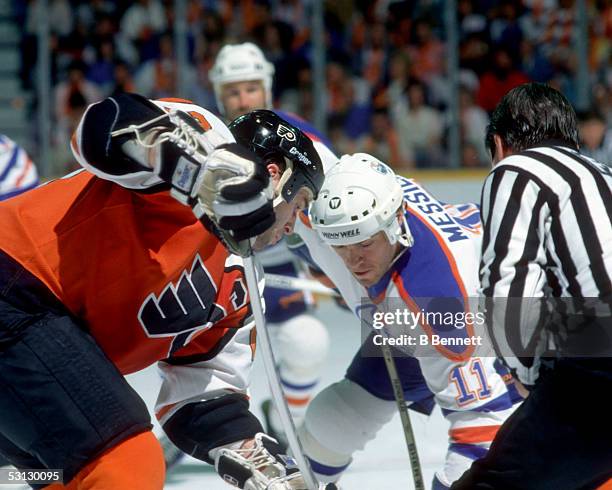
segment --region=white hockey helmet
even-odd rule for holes
[[[309,211],[312,225],[324,242],[336,246],[350,245],[364,241],[383,230],[391,244],[398,242],[407,247],[413,246],[413,239],[403,212],[398,218],[397,211],[404,201],[402,188],[393,171],[385,164],[371,155],[363,153],[358,153],[351,155],[344,155],[336,165],[327,173],[318,197],[313,203]]]
[[[221,48],[209,73],[209,77],[212,82],[218,108],[224,115],[225,111],[221,98],[222,86],[228,83],[257,80],[261,80],[264,86],[266,106],[259,109],[272,109],[272,81],[274,73],[274,67],[272,63],[268,62],[260,48],[251,42],[246,42],[241,44],[229,44]]]

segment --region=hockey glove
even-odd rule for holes
[[[224,233],[225,242],[233,252],[244,256],[250,253],[249,239],[262,233],[274,224],[275,218],[272,201],[274,193],[267,169],[255,154],[235,143],[221,145],[211,154],[207,160],[201,183],[198,187],[197,195],[203,210]]]
[[[254,446],[249,448],[232,449],[228,448],[222,448],[213,450],[215,462],[215,468],[224,481],[244,490],[308,490],[293,458],[280,453],[280,448],[275,440],[263,433],[257,433],[254,438]],[[337,490],[335,483],[319,484],[319,490]]]
[[[272,184],[265,166],[259,163],[259,157],[235,143],[228,143],[224,137],[212,129],[206,130],[192,117],[184,112],[175,110],[166,113],[145,98],[129,94],[113,99],[114,118],[111,144],[105,148],[119,148],[123,157],[151,170],[171,186],[171,195],[184,204],[191,206],[194,213],[199,220],[205,214],[210,218],[220,231],[227,247],[233,252],[244,256],[250,253],[249,239],[267,230],[275,221],[272,203],[273,193]]]

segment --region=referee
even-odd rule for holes
[[[492,114],[486,137],[494,167],[484,184],[481,200],[484,235],[480,273],[481,291],[486,300],[489,332],[496,351],[530,390],[529,396],[498,432],[488,454],[476,462],[451,488],[455,490],[554,490],[584,490],[598,488],[612,477],[612,415],[609,398],[612,388],[612,344],[610,308],[612,297],[612,176],[610,168],[579,154],[576,114],[563,95],[545,84],[528,83],[511,90],[500,102]]]

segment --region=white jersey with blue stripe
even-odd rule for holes
[[[399,256],[378,283],[367,289],[358,283],[335,252],[317,236],[305,217],[296,227],[296,232],[304,239],[311,257],[336,286],[353,312],[363,320],[371,318],[372,310],[395,313],[399,307],[415,312],[436,311],[435,301],[426,301],[432,298],[456,298],[460,308],[469,307],[467,298],[476,297],[479,285],[478,270],[481,242],[480,216],[478,207],[474,204],[450,205],[441,202],[414,180],[398,176],[404,192],[406,219],[414,238],[414,245]],[[411,352],[418,360],[427,384],[444,414],[451,423],[448,465],[455,469],[445,469],[446,480],[458,477],[471,462],[484,454],[499,427],[514,409],[517,398],[514,387],[509,388],[505,381],[506,375],[494,357],[477,357],[473,346],[465,345],[453,346],[433,345],[429,342]],[[416,327],[431,340],[434,334],[441,338],[465,337],[471,334],[471,328],[450,328],[446,325],[436,325],[434,321],[422,322]],[[449,302],[445,300],[443,308],[448,308]]]
[[[12,140],[4,135],[0,135],[0,201],[14,196],[33,188],[38,185],[38,177],[36,169],[32,161],[23,148],[18,145]]]

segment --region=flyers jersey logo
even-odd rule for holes
[[[227,315],[227,311],[215,301],[217,293],[217,287],[199,255],[196,255],[190,271],[184,271],[176,284],[169,283],[157,297],[153,292],[145,299],[139,310],[138,319],[147,336],[152,338],[167,337],[175,337],[169,355],[185,345],[192,339],[195,334],[208,329]]]

